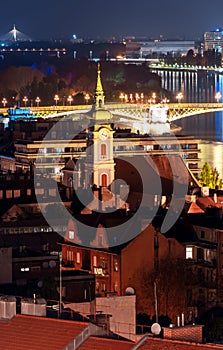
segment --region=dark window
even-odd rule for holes
[[[205,238],[205,231],[202,230],[201,233],[201,238]]]

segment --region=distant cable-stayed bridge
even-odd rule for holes
[[[16,29],[15,24],[14,24],[13,28],[7,33],[1,36],[0,37],[0,41],[10,42],[25,41],[31,41],[31,38],[27,35],[23,33]]]

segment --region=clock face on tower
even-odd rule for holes
[[[99,134],[99,138],[102,140],[106,140],[108,138],[109,134],[107,129],[104,128],[100,130]]]

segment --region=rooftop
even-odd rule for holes
[[[51,319],[40,317],[17,315],[10,321],[0,321],[0,331],[1,335],[0,340],[0,348],[6,350],[62,350],[81,332],[87,327],[87,323],[57,319]],[[113,340],[114,339],[97,338],[90,337],[79,349],[98,349],[114,350],[112,349],[121,350],[130,350],[133,344],[129,341]]]

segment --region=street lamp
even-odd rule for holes
[[[169,103],[169,99],[168,99],[165,97],[162,101],[162,103],[166,104]]]
[[[136,92],[135,97],[136,103],[138,103],[139,98],[139,94],[137,93]]]
[[[58,94],[55,94],[54,99],[56,105],[56,107],[59,100],[59,98]]]
[[[152,103],[154,103],[155,105],[156,101],[156,93],[154,91],[152,94]]]
[[[71,104],[71,103],[73,100],[72,96],[70,94],[67,99],[67,100],[69,103],[70,106]]]
[[[144,95],[142,92],[140,95],[141,103],[143,103]]]
[[[125,96],[122,91],[119,96],[119,97],[121,100],[122,103],[125,97]]]
[[[220,92],[218,92],[215,94],[215,98],[217,102],[218,103],[219,103],[219,99],[220,100],[222,96]]]
[[[89,94],[87,93],[86,92],[85,99],[87,105],[88,103],[88,102],[90,98]]]
[[[35,101],[37,105],[38,108],[39,106],[40,101],[41,101],[39,97],[37,95],[37,99],[36,97]]]
[[[5,107],[7,103],[7,102],[6,98],[3,98],[2,101],[2,103],[4,107],[5,109]]]
[[[24,96],[23,101],[26,108],[26,105],[28,101],[28,100],[27,96]]]
[[[180,92],[176,95],[176,99],[178,100],[178,103],[181,103],[182,98],[183,100],[183,96],[182,92]]]

